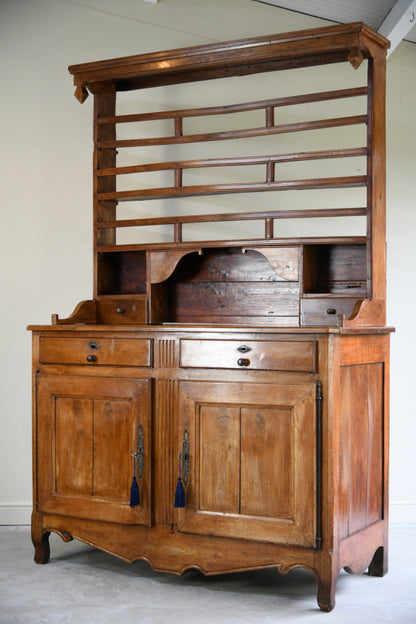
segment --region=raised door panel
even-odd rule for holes
[[[132,524],[150,524],[150,437],[149,414],[149,380],[127,380],[107,378],[42,376],[38,380],[37,429],[37,483],[38,509],[43,512]],[[139,482],[140,506],[130,508],[130,488],[133,474],[132,453],[137,451],[139,430],[143,464]]]
[[[317,498],[316,475],[316,402],[315,383],[286,385],[259,383],[179,382],[179,413],[178,449],[189,436],[189,474],[184,474],[186,507],[177,510],[178,529],[184,532],[240,538],[315,547],[317,526],[316,522]]]

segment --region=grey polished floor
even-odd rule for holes
[[[416,525],[392,525],[390,535],[390,571],[386,577],[353,576],[340,572],[337,589],[337,606],[331,614],[321,613],[316,606],[316,583],[312,573],[298,569],[285,576],[280,576],[275,569],[211,577],[204,577],[192,569],[181,577],[155,573],[144,561],[130,565],[75,541],[65,544],[55,535],[51,536],[51,562],[47,565],[34,565],[29,527],[0,527],[0,623],[50,624],[95,624],[254,624],[327,622],[331,624],[363,623],[416,624]]]

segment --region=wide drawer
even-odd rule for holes
[[[204,340],[182,339],[180,351],[180,367],[187,367],[243,369],[287,371],[316,372],[316,341],[252,341],[214,340]]]
[[[40,362],[45,364],[49,363],[98,365],[135,366],[151,366],[151,343],[150,339],[118,338],[106,338],[89,336],[87,337],[40,337],[39,358]]]

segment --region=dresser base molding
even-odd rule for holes
[[[65,543],[75,539],[107,553],[129,563],[139,560],[145,560],[155,572],[181,575],[189,569],[196,569],[206,576],[270,568],[276,568],[283,576],[296,568],[305,568],[314,574],[318,584],[318,603],[322,611],[331,611],[335,605],[335,590],[339,571],[343,568],[350,573],[363,574],[367,569],[370,576],[383,576],[387,572],[383,563],[387,549],[385,523],[379,522],[344,540],[341,544],[338,552],[334,551],[332,557],[324,548],[320,550],[241,540],[200,536],[188,536],[175,531],[171,527],[159,525],[151,528],[134,526],[124,527],[121,534],[118,524],[39,514],[35,512],[32,518],[32,538],[35,549],[35,562],[42,564],[49,562],[49,537],[51,532],[57,533]]]

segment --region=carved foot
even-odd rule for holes
[[[318,590],[317,601],[319,606],[322,611],[327,612],[332,611],[335,606],[335,592],[337,580],[337,574],[333,574],[328,578],[318,578]]]
[[[371,576],[381,577],[385,575],[388,571],[387,547],[379,547],[375,553],[371,562],[368,569],[368,574]]]
[[[42,524],[42,516],[35,512],[32,513],[31,532],[32,541],[35,548],[35,552],[34,559],[36,563],[41,564],[48,563],[50,556],[49,537],[51,532],[44,531]]]
[[[32,535],[32,539],[35,549],[34,561],[39,564],[45,564],[49,562],[50,554],[49,540],[50,532],[44,532],[39,540],[35,540]]]

